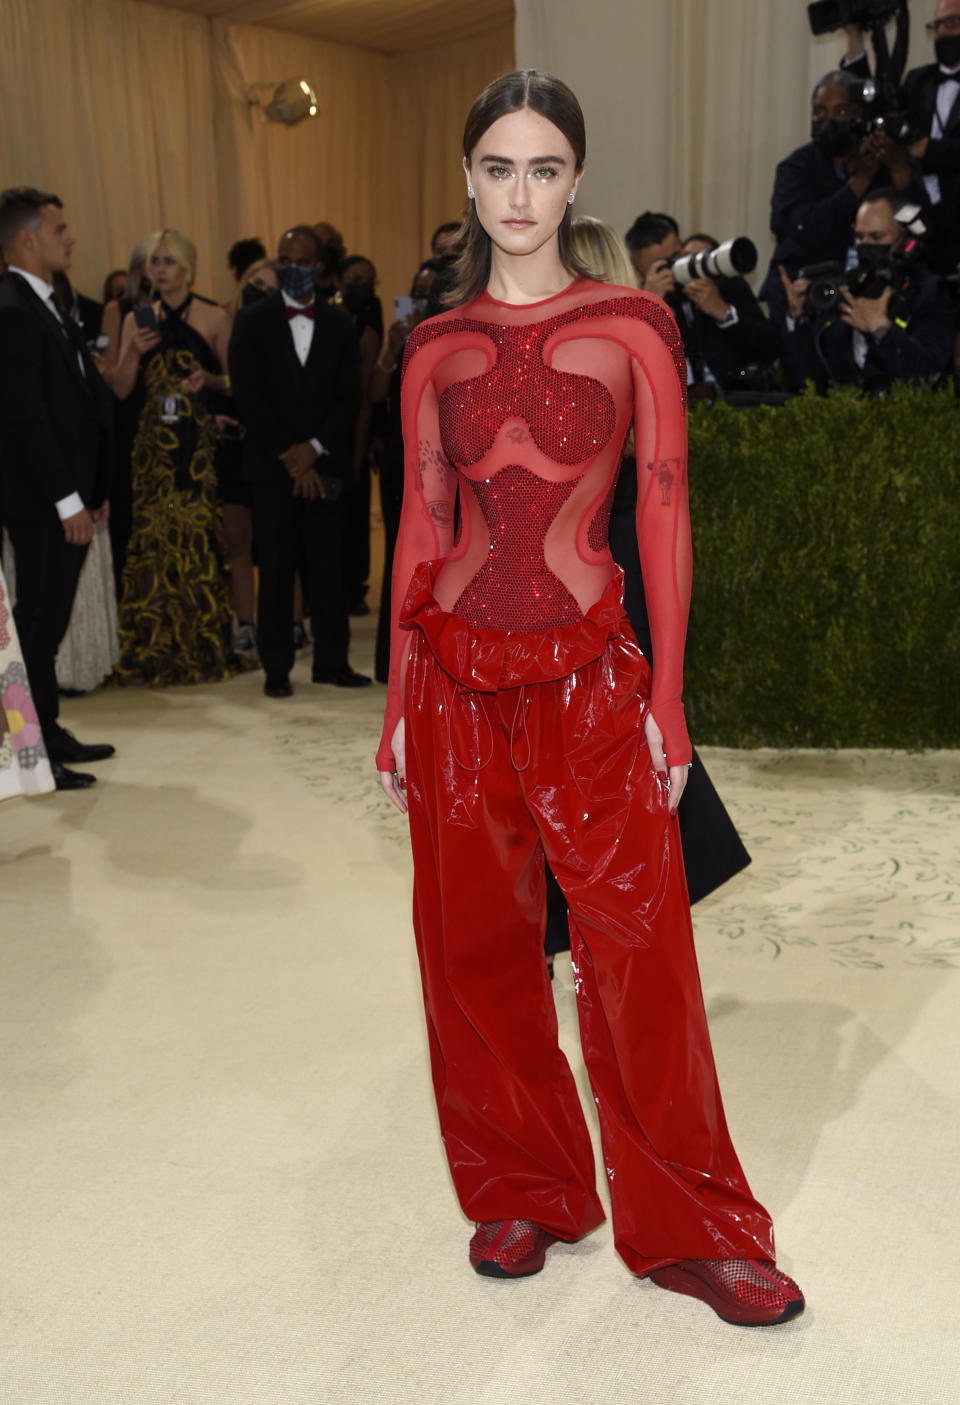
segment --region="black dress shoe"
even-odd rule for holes
[[[63,763],[88,763],[110,758],[115,755],[115,748],[109,744],[82,744],[70,731],[56,724],[45,738],[46,749],[51,759]]]
[[[93,774],[71,771],[57,760],[51,760],[51,769],[57,790],[73,790],[84,789],[96,783],[96,778]]]
[[[314,669],[312,675],[312,682],[317,683],[331,684],[338,687],[355,688],[370,686],[372,680],[368,677],[357,673],[349,665],[341,670]]]
[[[282,675],[268,675],[264,684],[264,692],[266,696],[274,698],[284,698],[292,696],[293,689],[288,676]]]

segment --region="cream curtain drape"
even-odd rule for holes
[[[74,256],[74,281],[81,290],[97,297],[106,271],[125,265],[131,248],[145,234],[166,224],[182,228],[199,246],[197,291],[226,299],[232,286],[224,258],[237,237],[258,233],[270,246],[289,223],[327,218],[342,228],[349,250],[370,255],[377,265],[388,317],[393,295],[405,292],[435,224],[458,216],[464,196],[458,145],[465,112],[482,85],[513,64],[513,26],[501,24],[485,38],[397,56],[308,39],[262,26],[227,26],[172,9],[124,0],[0,0],[0,90],[4,99],[0,129],[0,187],[32,183],[60,194],[78,241]],[[319,93],[320,116],[292,128],[262,123],[246,101],[246,83],[304,76]]]
[[[815,79],[838,64],[846,43],[843,34],[811,39],[804,0],[655,0],[629,5],[611,0],[516,0],[516,50],[518,66],[546,67],[568,82],[579,95],[587,119],[588,161],[577,209],[611,221],[621,234],[644,208],[672,212],[685,232],[703,228],[720,238],[748,234],[758,246],[760,277],[770,258],[769,205],[776,163],[809,137],[809,97]],[[913,3],[912,64],[931,60],[922,27],[927,7]]]

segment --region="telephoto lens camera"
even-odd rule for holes
[[[737,237],[719,245],[716,249],[675,256],[667,262],[672,270],[676,286],[682,287],[699,278],[733,277],[751,273],[756,268],[758,256],[756,246],[748,237]]]
[[[836,31],[849,24],[855,24],[865,29],[879,25],[883,25],[906,9],[906,0],[816,0],[808,5],[808,14],[811,31],[816,36]]]

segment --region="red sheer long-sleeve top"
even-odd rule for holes
[[[691,583],[691,553],[686,474],[686,365],[677,325],[662,300],[634,289],[577,279],[566,290],[541,302],[519,305],[501,303],[486,293],[417,326],[407,342],[402,390],[405,472],[403,508],[394,564],[392,638],[387,707],[377,767],[393,770],[391,740],[402,713],[403,679],[410,635],[397,622],[417,564],[441,560],[432,588],[440,608],[484,629],[526,632],[575,625],[600,598],[617,569],[609,551],[606,527],[625,437],[634,426],[638,473],[637,534],[655,661],[650,711],[662,732],[669,764],[682,764],[692,756],[681,702],[683,653]],[[461,525],[454,541],[454,503],[459,486]]]

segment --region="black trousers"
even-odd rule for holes
[[[348,608],[360,603],[365,598],[371,563],[370,534],[371,476],[369,462],[365,457],[358,477],[354,478],[345,501],[345,510],[347,519],[344,558],[344,577]]]
[[[68,627],[80,574],[88,548],[67,543],[57,512],[51,508],[49,517],[37,522],[7,521],[7,526],[15,556],[17,602],[13,613],[41,730],[48,741],[59,714],[59,698],[55,667],[56,655]]]
[[[259,571],[257,635],[259,656],[267,674],[286,676],[292,670],[295,654],[293,639],[293,597],[295,572],[300,569],[314,640],[314,669],[339,671],[346,669],[349,641],[349,620],[343,584],[344,504],[340,502],[294,498],[290,479],[278,476],[276,480],[252,485],[252,502],[254,535]]]

